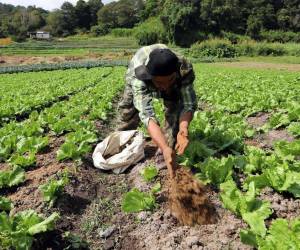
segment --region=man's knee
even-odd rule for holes
[[[138,125],[139,127],[140,120],[138,114],[138,112],[136,112],[131,118],[126,120],[127,119],[124,119],[119,122],[117,130],[120,131],[132,130],[137,129]]]

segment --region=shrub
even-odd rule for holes
[[[139,45],[148,45],[160,42],[165,43],[167,42],[166,34],[162,23],[158,17],[154,17],[156,18],[150,18],[135,28],[134,29],[134,35]]]
[[[291,42],[299,43],[300,41],[300,33],[293,32],[289,31],[288,32],[277,30],[272,30],[268,31],[264,31],[260,33],[260,35],[261,39],[271,43],[276,42],[284,43]]]
[[[247,41],[249,42],[244,42],[239,44],[236,46],[237,52],[239,56],[279,56],[286,55],[289,53],[288,52],[283,44],[275,43],[258,42],[252,41]]]
[[[133,36],[134,32],[134,30],[133,29],[123,28],[116,28],[111,30],[111,34],[116,37],[128,37]]]
[[[286,52],[283,46],[279,44],[260,43],[257,43],[256,50],[256,54],[260,56],[270,56],[268,55],[277,56],[281,56],[285,54],[286,54]]]
[[[199,57],[204,58],[202,57],[207,57],[228,58],[232,58],[236,56],[236,50],[229,40],[221,39],[211,39],[202,42],[193,44],[190,50],[190,55],[195,58]]]
[[[251,41],[251,38],[249,36],[237,34],[229,32],[222,31],[221,34],[222,38],[225,39],[229,40],[232,44],[236,44],[246,41]]]
[[[108,34],[110,30],[109,28],[110,27],[104,24],[100,24],[92,27],[91,26],[91,31],[92,35],[97,36],[102,36]]]
[[[237,45],[236,44],[236,49],[238,56],[255,56],[256,52],[255,51],[255,46],[256,42],[254,40],[250,40],[248,41],[244,41]]]

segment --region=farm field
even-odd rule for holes
[[[0,244],[5,250],[11,247],[21,249],[131,249],[300,249],[300,233],[300,80],[299,71],[263,69],[250,69],[198,63],[193,65],[196,73],[195,87],[199,103],[199,108],[190,127],[190,144],[185,154],[178,159],[182,166],[191,169],[196,178],[207,184],[209,198],[217,211],[217,223],[208,225],[181,226],[169,212],[167,198],[167,171],[156,166],[156,149],[149,139],[146,143],[146,158],[123,174],[115,175],[94,168],[91,158],[94,146],[116,128],[118,121],[117,102],[124,85],[125,66],[113,66],[6,74],[1,74],[0,85],[0,205]],[[134,187],[140,191],[138,203],[128,202],[125,198]],[[156,101],[157,116],[162,120],[162,106]],[[126,205],[139,212],[129,213],[123,211]],[[150,179],[145,173],[145,169],[155,172]],[[152,199],[149,206],[142,205],[147,197]]]

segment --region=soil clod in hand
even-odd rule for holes
[[[169,189],[169,204],[172,215],[176,217],[181,224],[191,226],[197,224],[203,225],[204,224],[212,224],[216,223],[218,219],[218,215],[215,209],[208,199],[206,193],[207,193],[207,189],[205,185],[195,179],[191,173],[183,167],[179,167],[176,171],[176,175],[173,179],[168,181]]]

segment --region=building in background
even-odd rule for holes
[[[38,31],[34,32],[28,32],[29,37],[33,39],[38,39],[47,40],[51,39],[51,36],[50,32],[42,31]]]

